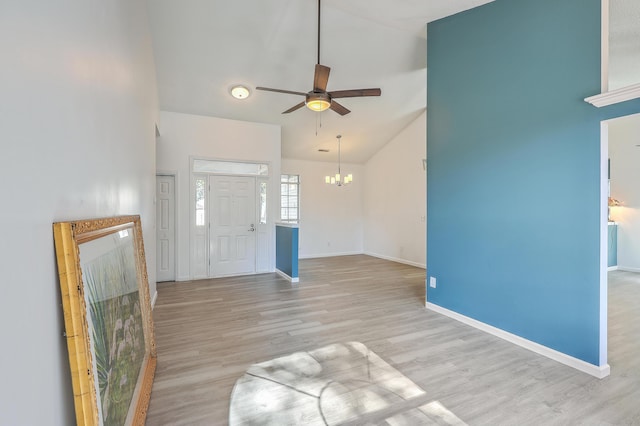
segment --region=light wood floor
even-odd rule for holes
[[[251,365],[302,351],[309,351],[334,343],[359,341],[426,392],[429,401],[437,401],[469,425],[640,425],[640,274],[614,271],[609,273],[609,363],[612,369],[611,377],[599,380],[428,310],[424,309],[425,270],[361,255],[300,261],[301,283],[293,285],[273,274],[176,283],[159,284],[154,316],[159,357],[147,421],[147,425],[225,425],[228,419],[230,396],[235,382]],[[372,418],[348,424],[386,424]]]

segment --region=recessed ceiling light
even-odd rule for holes
[[[245,99],[250,96],[250,92],[248,88],[242,85],[236,85],[231,88],[230,92],[233,97],[237,99]]]

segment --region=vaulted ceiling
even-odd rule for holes
[[[312,89],[314,69],[317,58],[317,0],[149,0],[149,5],[161,109],[171,111],[282,125],[282,157],[322,161],[335,161],[336,134],[342,134],[342,157],[345,162],[363,163],[423,112],[426,105],[426,22],[434,20],[493,0],[326,0],[322,1],[321,63],[332,68],[327,90],[336,90],[381,87],[382,97],[340,99],[340,103],[352,111],[344,117],[330,111],[316,113],[304,108],[289,114],[280,114],[305,98],[293,95],[256,91],[256,85],[305,92]],[[228,92],[235,83],[251,88],[250,98],[236,101]],[[330,149],[330,153],[320,153],[317,149]]]
[[[259,91],[254,87],[263,86],[307,93],[312,88],[314,69],[317,58],[317,0],[148,0],[156,64],[160,106],[163,110],[282,125],[282,157],[322,161],[336,161],[336,134],[342,134],[342,157],[344,162],[363,163],[423,112],[426,106],[426,23],[494,0],[326,0],[322,1],[321,63],[332,68],[327,90],[336,90],[381,87],[382,97],[340,99],[340,103],[353,112],[343,117],[332,111],[317,113],[304,108],[289,114],[280,113],[303,100],[300,96]],[[611,0],[611,89],[640,80],[640,2],[636,0]],[[236,101],[228,92],[234,84],[243,84],[251,90],[250,98]],[[318,149],[328,149],[331,153],[320,153]]]

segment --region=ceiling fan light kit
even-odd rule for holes
[[[382,91],[378,88],[345,90],[327,92],[326,88],[328,81],[331,68],[320,64],[320,22],[321,0],[318,0],[318,30],[317,63],[315,67],[313,90],[306,93],[286,90],[263,87],[256,87],[257,90],[305,96],[305,101],[299,103],[283,112],[283,114],[289,113],[297,110],[306,105],[311,111],[320,112],[330,109],[341,115],[346,115],[351,111],[334,100],[338,98],[376,96],[380,96]]]
[[[329,93],[314,93],[310,94],[307,94],[305,102],[306,106],[313,111],[320,112],[330,108],[331,104],[331,99]]]

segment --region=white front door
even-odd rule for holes
[[[156,176],[156,237],[157,281],[175,281],[175,183],[174,176]]]
[[[255,178],[238,176],[210,176],[210,183],[210,262],[209,273],[211,277],[218,276],[248,274],[255,273],[256,263],[256,211]]]

